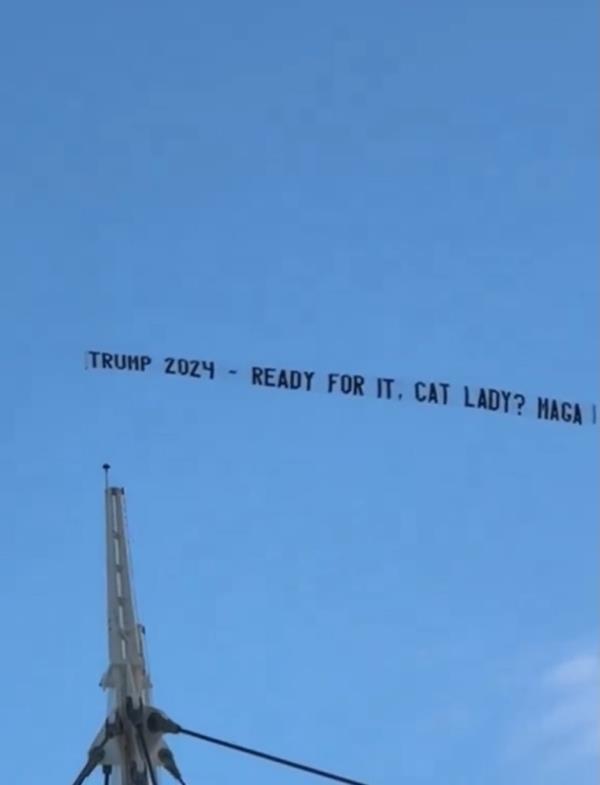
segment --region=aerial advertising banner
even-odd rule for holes
[[[378,399],[399,407],[410,403],[425,406],[446,407],[450,406],[529,418],[578,426],[597,424],[597,404],[571,400],[563,400],[547,395],[526,395],[518,391],[495,387],[472,385],[459,385],[442,380],[422,379],[408,379],[398,376],[372,376],[340,370],[324,372],[305,369],[259,365],[240,366],[221,363],[207,357],[184,357],[178,356],[154,357],[147,354],[132,354],[90,350],[85,353],[85,366],[88,370],[124,373],[151,374],[185,377],[192,383],[211,384],[227,380],[253,387],[271,388],[307,394],[320,393],[335,396]]]

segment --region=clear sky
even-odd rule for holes
[[[319,396],[151,375],[84,371],[83,352],[92,349],[376,374],[474,383],[590,401],[598,399],[598,3],[594,2],[359,2],[352,0],[91,3],[22,1],[5,8],[0,29],[1,308],[3,545],[0,554],[0,612],[5,623],[0,662],[3,679],[4,782],[70,784],[104,715],[104,697],[96,684],[105,667],[102,462],[113,463],[113,481],[126,487],[140,616],[145,623],[157,703],[184,725],[345,773],[375,785],[589,785],[598,781],[598,430],[468,410]],[[313,779],[184,739],[172,742],[188,785],[299,785]]]

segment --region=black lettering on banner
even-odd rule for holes
[[[355,374],[352,378],[353,382],[352,395],[364,396],[364,388],[365,380],[363,376]]]
[[[562,402],[555,399],[549,398],[538,397],[537,404],[537,418],[552,421],[560,421],[579,425],[583,425],[583,418],[580,405],[578,403]]]
[[[271,387],[282,389],[311,391],[312,383],[315,373],[311,371],[303,371],[288,369],[265,368],[253,366],[251,370],[251,383],[255,385]]]
[[[141,369],[141,357],[137,355],[128,355],[126,359],[127,370],[139,372]]]
[[[391,377],[375,377],[375,388],[371,387],[373,376],[367,380],[364,375],[333,372],[327,374],[326,392],[362,398],[375,392],[378,399],[402,399],[402,392],[397,392],[402,383]],[[523,394],[498,388],[467,386],[463,387],[463,404],[465,408],[483,409],[494,412],[511,413],[520,416],[526,413],[529,402]],[[541,396],[537,396],[536,409],[531,405],[531,414],[541,420],[579,425],[589,424],[597,425],[597,404],[584,404]],[[278,389],[312,391],[315,377],[320,381],[321,377],[315,371],[261,366],[251,366],[251,385],[270,387]],[[85,367],[115,371],[146,372],[154,362],[149,355],[116,353],[90,350],[85,353]],[[215,379],[216,374],[215,362],[211,361],[186,358],[166,357],[164,361],[164,373],[200,379],[205,378]],[[414,398],[416,402],[444,406],[450,404],[450,384],[444,382],[416,381],[412,383]],[[239,370],[221,368],[221,373],[237,375]]]
[[[376,381],[377,381],[377,398],[379,399],[384,398],[388,400],[392,398],[392,389],[395,381],[393,378],[383,377],[378,377]]]
[[[514,399],[516,406],[515,414],[521,416],[527,399],[521,394],[508,391],[482,387],[478,388],[477,392],[473,393],[468,386],[464,386],[464,406],[467,408],[485,409],[491,411],[500,411],[507,414],[511,412],[512,403]]]
[[[357,374],[348,374],[328,373],[328,384],[327,393],[340,392],[345,395],[360,396],[364,396],[364,388],[365,380],[364,376]]]
[[[471,402],[468,397],[468,387],[466,390],[465,407],[487,409],[493,411],[498,411],[502,407],[506,414],[508,411],[508,402],[510,398],[510,393],[501,392],[493,388],[480,388],[476,399],[476,403]]]
[[[151,357],[144,355],[138,355],[111,353],[94,351],[89,351],[88,354],[91,358],[92,368],[98,368],[100,362],[103,369],[117,370],[138,371],[144,372],[152,361]]]
[[[207,372],[209,380],[215,379],[215,363],[212,361],[202,361],[201,367],[203,371]]]
[[[419,403],[428,403],[448,405],[448,397],[449,383],[437,382],[429,382],[417,381],[414,386],[415,398]]]
[[[91,358],[92,364],[92,368],[96,368],[97,366],[97,359],[100,354],[100,352],[94,351],[89,351],[88,354]]]
[[[165,374],[173,375],[188,376],[199,379],[203,377],[200,369],[207,372],[210,379],[214,378],[214,363],[210,362],[184,358],[178,358],[168,357],[163,359],[165,364],[164,371]]]
[[[281,388],[293,390],[303,389],[304,379],[301,371],[295,370],[286,370],[284,369],[279,372],[277,386]]]
[[[526,403],[526,397],[520,393],[513,393],[513,397],[516,401],[517,405],[517,416],[521,416],[523,412],[523,409]]]

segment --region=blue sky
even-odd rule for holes
[[[0,127],[3,384],[0,388],[4,539],[0,562],[0,611],[5,621],[3,713],[12,755],[3,761],[6,782],[71,781],[102,718],[105,704],[97,684],[106,664],[101,463],[111,461],[114,481],[127,489],[139,609],[145,623],[157,702],[182,724],[349,774],[375,785],[590,785],[598,779],[597,687],[598,430],[448,408],[409,407],[146,375],[95,373],[83,369],[83,351],[98,349],[377,374],[483,384],[588,401],[598,400],[597,3],[355,2],[251,3],[21,3],[5,10],[0,36],[2,123]],[[292,785],[311,778],[178,738],[172,743],[188,783]]]

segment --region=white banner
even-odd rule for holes
[[[130,354],[90,350],[85,353],[85,367],[89,370],[166,375],[184,377],[193,382],[207,384],[228,380],[254,387],[359,398],[373,398],[401,405],[413,404],[443,407],[451,406],[531,418],[580,426],[597,424],[597,404],[568,400],[562,400],[546,395],[526,395],[519,391],[496,387],[456,384],[441,380],[419,379],[410,380],[400,376],[375,376],[339,371],[320,372],[316,370],[258,365],[225,364],[206,357],[153,357],[147,354]]]

